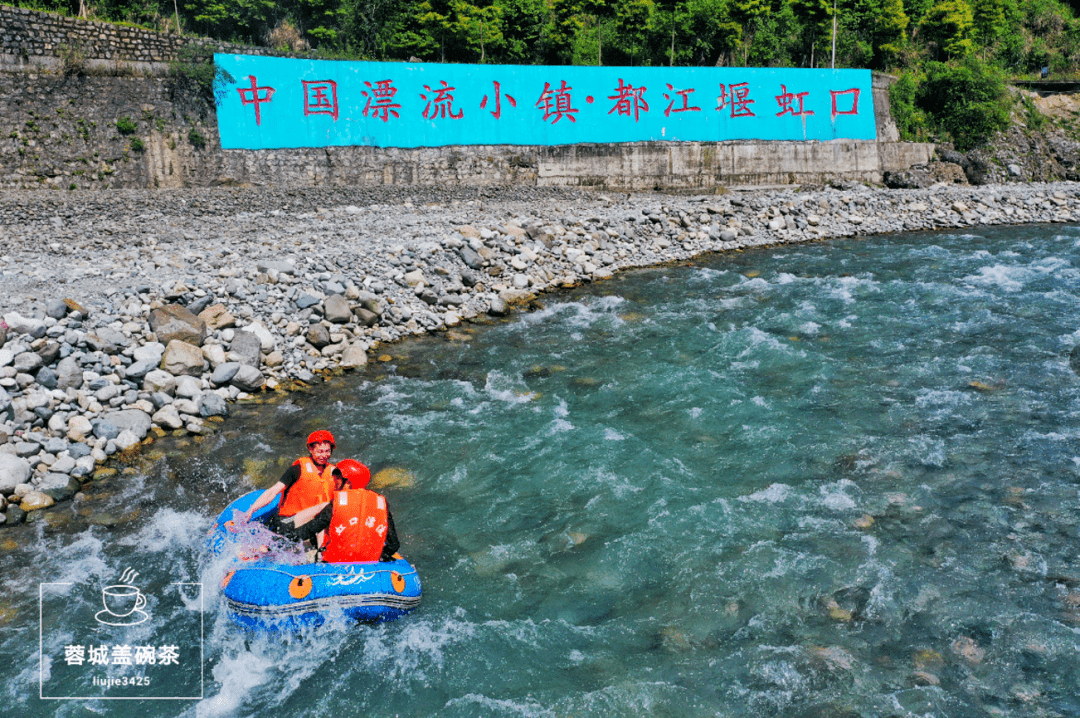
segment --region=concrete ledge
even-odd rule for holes
[[[252,185],[433,185],[446,184],[475,186],[517,184],[540,186],[590,187],[607,190],[709,191],[722,186],[822,184],[834,179],[880,183],[884,171],[902,169],[930,161],[935,145],[920,143],[881,143],[870,141],[833,141],[829,142],[760,142],[587,144],[549,147],[521,146],[477,146],[404,149],[361,147],[327,148],[323,150],[223,150],[221,178]]]

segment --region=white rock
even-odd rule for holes
[[[198,415],[199,413],[198,402],[190,399],[177,399],[171,406],[175,408],[181,415]]]
[[[202,388],[200,380],[191,376],[181,376],[177,378],[175,393],[174,395],[179,398],[192,399],[196,399],[202,395]]]
[[[9,494],[19,485],[28,482],[31,474],[31,465],[26,459],[10,454],[0,453],[0,493]]]
[[[223,346],[217,344],[205,344],[202,348],[203,354],[206,359],[212,368],[216,368],[220,364],[226,362],[226,353]]]
[[[151,361],[155,363],[160,362],[165,350],[165,345],[159,342],[151,342],[135,348],[132,356],[135,361]]]
[[[74,441],[81,441],[92,433],[92,425],[89,419],[82,415],[75,415],[68,420],[67,427],[67,439]]]
[[[184,427],[184,422],[181,418],[178,411],[172,404],[163,407],[155,413],[152,417],[154,423],[164,428],[171,429],[178,429]]]
[[[51,471],[55,473],[69,474],[76,468],[76,460],[69,455],[59,457],[50,468]]]
[[[276,346],[276,341],[273,334],[259,321],[255,321],[242,329],[255,335],[259,340],[263,352],[271,352]]]
[[[143,384],[143,390],[151,393],[162,392],[171,395],[175,391],[177,384],[176,377],[166,371],[160,369],[151,371],[144,377]]]
[[[140,440],[131,430],[124,430],[113,440],[119,450],[124,451],[138,444]]]

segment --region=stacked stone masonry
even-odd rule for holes
[[[219,52],[265,55],[283,55],[267,48],[245,46],[158,32],[139,28],[84,20],[0,4],[0,66],[52,65],[52,60],[76,56],[92,67],[100,67],[104,63],[167,63],[178,59],[183,48],[193,46],[206,55]]]

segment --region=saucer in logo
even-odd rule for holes
[[[102,601],[105,609],[95,614],[95,619],[100,623],[112,626],[128,626],[140,624],[148,620],[149,616],[143,609],[146,604],[146,598],[137,587],[127,582],[134,580],[138,574],[133,572],[128,568],[121,577],[122,583],[111,585],[102,589]]]

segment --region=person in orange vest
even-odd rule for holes
[[[281,478],[256,500],[244,515],[244,520],[249,522],[254,513],[270,503],[280,493],[282,498],[277,511],[270,517],[269,527],[279,533],[288,533],[288,526],[281,523],[281,519],[288,518],[309,507],[329,501],[335,488],[334,476],[335,466],[329,461],[336,444],[333,436],[328,430],[317,430],[309,435],[307,442],[309,456],[299,458],[285,471]]]
[[[287,520],[295,536],[302,540],[316,538],[322,560],[330,563],[392,561],[400,546],[393,520],[384,496],[365,489],[370,480],[370,470],[358,461],[347,459],[338,463],[337,485],[331,501],[309,507]]]

